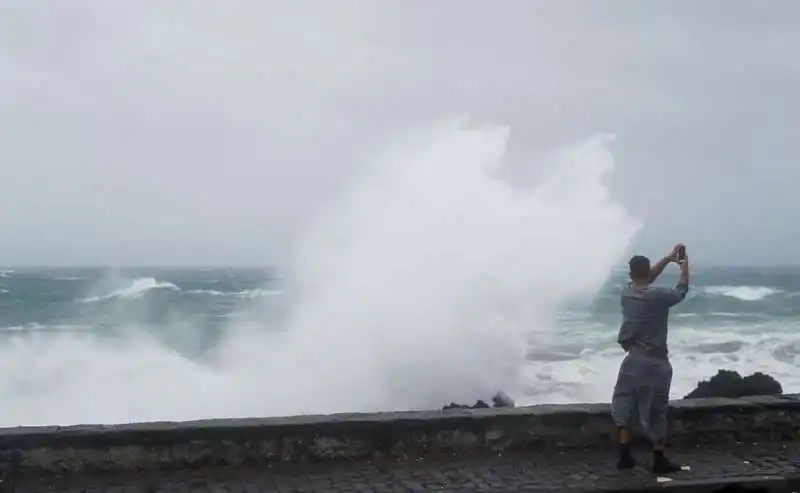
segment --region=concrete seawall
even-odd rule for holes
[[[134,471],[251,465],[287,462],[311,462],[400,459],[447,455],[492,454],[527,451],[543,452],[608,446],[613,440],[614,429],[607,404],[577,404],[573,405],[544,405],[515,408],[362,414],[253,419],[229,419],[171,423],[149,423],[103,426],[29,427],[0,429],[0,467],[20,473],[85,473],[105,471]],[[797,439],[800,435],[800,394],[777,397],[754,397],[738,399],[702,399],[672,402],[670,442],[687,446],[711,444],[770,442]]]

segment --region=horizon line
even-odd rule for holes
[[[266,269],[279,269],[278,265],[274,264],[270,265],[242,264],[161,264],[155,263],[149,264],[48,264],[0,264],[0,269],[149,269]],[[748,269],[771,268],[800,268],[800,263],[792,264],[788,263],[764,264],[731,264],[709,263],[693,263],[692,267],[707,268],[733,268]],[[612,266],[609,270],[627,269],[627,263],[620,263],[619,265]]]

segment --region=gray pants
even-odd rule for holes
[[[653,442],[665,439],[667,430],[667,411],[673,371],[672,366],[668,359],[651,356],[637,349],[632,349],[622,361],[612,399],[611,414],[616,425],[640,432]]]

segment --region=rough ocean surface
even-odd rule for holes
[[[332,325],[326,329],[346,340],[334,350],[308,353],[314,342],[291,339],[287,322],[293,310],[288,289],[269,269],[191,269],[7,268],[0,273],[0,383],[1,425],[183,419],[348,410],[347,406],[313,388],[302,394],[312,369],[343,367],[363,349],[362,340],[371,336]],[[679,398],[723,367],[745,374],[761,371],[774,375],[789,393],[800,391],[796,369],[800,344],[800,268],[727,268],[695,268],[692,289],[686,301],[672,311],[670,341],[675,374],[672,398]],[[622,352],[614,343],[619,321],[618,289],[625,281],[624,271],[617,270],[596,295],[563,301],[550,327],[532,327],[516,388],[506,389],[518,403],[608,401]],[[331,394],[342,393],[342,400],[359,407],[359,385],[369,388],[374,380],[398,378],[395,366],[389,374],[373,362],[372,373],[347,376],[348,387],[327,389]],[[440,361],[444,374],[448,365],[469,364],[470,357]],[[311,354],[330,359],[331,364],[323,365],[302,359]],[[387,405],[400,409],[417,406],[399,398]],[[476,350],[466,341],[453,340],[468,354]],[[673,283],[675,273],[669,270],[659,282]],[[422,346],[406,348],[410,358],[418,356]],[[457,397],[440,395],[439,406]],[[385,337],[377,327],[374,338]],[[299,359],[287,358],[293,350]],[[353,353],[341,352],[351,346]]]

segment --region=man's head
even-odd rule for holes
[[[637,282],[649,282],[651,275],[651,266],[650,261],[647,257],[640,255],[634,255],[629,262],[629,275],[632,281]]]

